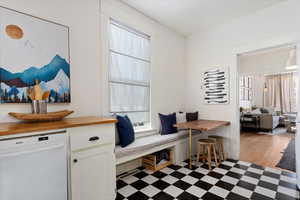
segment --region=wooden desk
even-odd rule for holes
[[[230,122],[226,121],[207,120],[206,120],[199,120],[195,121],[187,122],[175,124],[174,126],[178,128],[187,129],[189,130],[189,167],[192,168],[192,130],[207,131],[214,130],[220,127],[227,126],[231,125],[230,124]]]

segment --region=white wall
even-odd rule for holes
[[[225,135],[228,139],[226,144],[226,148],[231,158],[239,159],[239,120],[237,86],[238,85],[237,62],[237,54],[296,41],[300,38],[300,12],[299,14],[300,1],[294,0],[289,0],[251,15],[221,26],[213,30],[200,33],[196,33],[189,37],[187,43],[187,74],[186,83],[187,87],[186,94],[187,98],[186,105],[186,109],[198,109],[201,113],[201,118],[229,120],[233,123],[229,128],[217,131],[220,134]],[[200,89],[200,74],[203,70],[213,66],[230,66],[230,94],[231,100],[229,105],[205,105],[201,103],[202,93]]]
[[[275,48],[263,51],[259,51],[255,53],[244,54],[239,56],[239,65],[238,69],[239,71],[239,75],[243,75],[247,76],[252,75],[265,75],[276,74],[289,71],[291,70],[286,70],[286,67],[296,65],[296,58],[295,54],[296,50],[295,46],[291,46],[287,47]]]
[[[101,112],[101,92],[100,51],[100,16],[99,9],[100,7],[99,0],[90,0],[86,1],[78,0],[53,0],[49,1],[29,0],[0,0],[0,5],[56,22],[66,25],[70,27],[70,46],[71,68],[71,94],[72,104],[52,105],[49,106],[49,111],[53,110],[70,109],[76,111],[72,116],[85,115],[99,115]],[[14,120],[6,115],[9,112],[30,112],[30,104],[23,105],[21,104],[0,104],[0,122]]]
[[[168,113],[178,111],[184,109],[185,68],[185,38],[182,36],[165,27],[133,9],[118,1],[112,0],[102,0],[102,29],[103,35],[102,39],[103,43],[103,60],[102,64],[103,68],[103,78],[107,80],[108,52],[108,35],[107,35],[109,23],[109,19],[112,18],[138,30],[151,36],[151,115],[152,127],[158,129],[158,113]],[[104,95],[103,101],[104,113],[108,113],[108,109],[107,95]],[[107,84],[103,85],[103,90],[107,92]],[[107,83],[108,81],[103,82]]]
[[[76,111],[73,116],[86,115],[106,115],[108,106],[107,102],[108,94],[106,82],[107,80],[107,49],[102,49],[104,44],[104,48],[107,40],[100,40],[106,38],[106,28],[109,17],[113,17],[118,20],[124,23],[148,34],[152,36],[152,60],[151,101],[152,119],[154,123],[154,127],[157,127],[157,112],[167,113],[180,110],[184,108],[184,66],[185,38],[132,9],[119,2],[112,0],[103,0],[102,15],[100,11],[100,0],[89,0],[85,1],[79,0],[50,0],[46,1],[32,0],[0,0],[0,5],[66,25],[70,27],[70,45],[71,67],[71,92],[72,104],[49,105],[49,110],[71,109]],[[17,104],[0,104],[0,122],[14,120],[6,115],[9,112],[30,112],[30,104],[23,105]]]

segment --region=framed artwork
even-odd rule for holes
[[[27,94],[28,89],[38,83],[44,91],[50,91],[50,95],[48,99],[48,103],[68,103],[71,101],[70,86],[70,69],[69,46],[69,27],[52,22],[0,6],[0,99],[1,103],[27,103],[31,102]]]
[[[229,68],[227,67],[218,67],[205,71],[203,75],[204,98],[204,102],[207,104],[228,104],[229,102]]]

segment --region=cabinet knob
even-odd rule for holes
[[[79,161],[76,159],[74,159],[73,162],[76,163]]]

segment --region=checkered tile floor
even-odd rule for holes
[[[223,162],[218,168],[214,168],[210,173],[208,170],[208,166],[200,163],[191,170],[188,167],[187,161],[182,163],[180,166],[174,165],[168,167],[160,171],[154,173],[143,168],[139,168],[137,173],[123,178],[117,181],[117,200],[125,199],[132,200],[144,200],[148,199],[159,200],[171,200],[175,199],[182,200],[194,200],[203,199],[216,200],[220,199],[237,200],[251,199],[258,200],[266,200],[277,199],[282,200],[299,199],[299,192],[297,191],[295,174],[269,168],[264,168],[254,164],[229,159]]]

